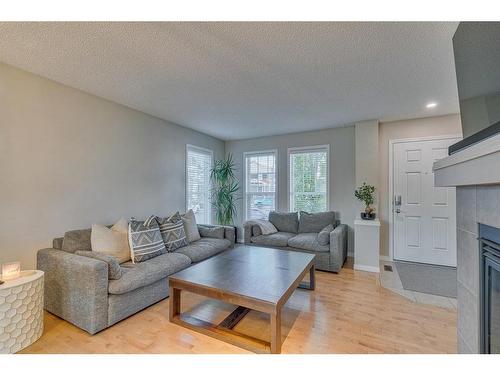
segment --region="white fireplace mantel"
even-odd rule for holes
[[[478,185],[485,184],[500,184],[500,133],[465,149],[435,162],[433,166],[435,181],[435,186],[447,187],[452,186]]]

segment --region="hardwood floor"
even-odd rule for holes
[[[380,286],[378,277],[374,274],[353,270],[350,260],[338,275],[319,271],[316,274],[316,288],[314,292],[297,289],[283,309],[282,353],[456,353],[456,310],[412,302]],[[169,299],[166,299],[93,336],[49,313],[45,314],[45,329],[42,337],[21,353],[246,353],[250,352],[168,322]],[[182,301],[182,311],[189,310],[191,314],[205,320],[220,322],[233,310],[234,306],[186,293]],[[252,311],[236,326],[235,330],[268,340],[270,335],[269,318],[263,314]]]

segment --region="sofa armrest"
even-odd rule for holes
[[[37,257],[37,268],[45,272],[44,289],[44,308],[54,314],[93,334],[108,326],[108,264],[102,261],[51,248],[38,250]]]
[[[250,244],[251,242],[250,240],[252,236],[252,224],[245,222],[244,225],[244,243],[246,244]]]
[[[198,224],[198,227],[202,226],[203,227],[214,228],[219,227],[223,227],[224,229],[224,238],[230,241],[231,242],[231,246],[234,246],[235,242],[235,237],[236,233],[235,232],[235,228],[232,226],[214,225],[202,224]]]
[[[261,228],[257,225],[248,221],[244,223],[244,243],[246,244],[250,244],[251,242],[250,238],[254,236],[258,236],[262,235],[262,233]]]
[[[344,224],[339,224],[330,234],[330,265],[335,272],[339,271],[343,265],[346,259],[347,255],[347,247],[348,227]]]

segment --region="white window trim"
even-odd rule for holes
[[[213,150],[206,148],[201,147],[190,144],[186,144],[185,157],[185,163],[184,161],[185,167],[185,211],[188,212],[188,170],[187,172],[188,166],[187,162],[188,160],[188,154],[189,150],[205,152],[210,154],[211,164],[212,168],[214,164],[214,155]],[[213,220],[213,213],[211,208],[210,195],[209,196],[209,205],[210,209],[209,222],[205,224],[211,224]],[[211,181],[209,188],[211,192],[212,187]]]
[[[330,210],[330,186],[331,182],[330,177],[330,144],[326,144],[324,145],[305,146],[299,147],[291,147],[287,149],[287,171],[288,175],[287,182],[287,204],[288,212],[291,212],[291,181],[292,177],[290,160],[292,154],[307,151],[326,151],[327,155],[326,172],[326,211]]]
[[[275,210],[279,209],[278,208],[278,191],[279,181],[278,154],[278,149],[270,149],[272,150],[249,151],[243,153],[244,179],[244,186],[243,191],[244,189],[243,202],[243,209],[245,220],[246,221],[248,220],[247,213],[247,165],[246,160],[247,156],[265,155],[272,154],[276,155],[275,156]]]

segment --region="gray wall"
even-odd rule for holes
[[[20,260],[24,269],[35,267],[36,250],[51,245],[52,238],[63,234],[66,230],[89,227],[93,223],[111,224],[121,217],[144,217],[152,213],[163,215],[176,210],[185,210],[185,148],[187,143],[212,149],[217,159],[224,155],[224,142],[202,134],[28,73],[0,63],[0,169],[1,173],[0,194],[1,199],[0,220],[0,262]]]
[[[243,186],[244,182],[243,153],[245,152],[278,149],[278,191],[277,210],[288,211],[287,181],[288,177],[287,158],[287,148],[330,144],[330,169],[329,173],[330,183],[329,195],[330,209],[339,212],[341,221],[352,228],[354,220],[354,209],[355,199],[353,194],[355,187],[355,135],[354,126],[347,127],[266,137],[226,142],[226,154],[231,152],[237,165],[237,175]],[[236,219],[236,224],[241,227],[244,220],[243,205],[243,198],[238,203],[238,215]],[[351,228],[349,246],[352,250],[353,241]]]
[[[379,173],[379,124],[378,120],[362,121],[355,124],[355,149],[356,153],[355,158],[355,179],[356,187],[359,187],[366,183],[375,187],[375,200],[373,206],[378,216]],[[365,210],[365,204],[357,200],[356,211],[361,212]]]

